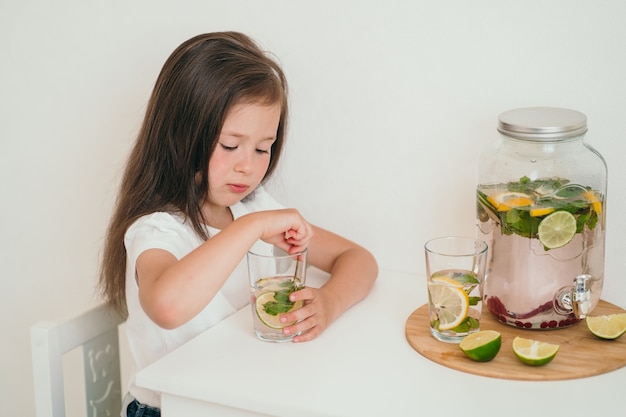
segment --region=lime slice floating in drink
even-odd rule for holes
[[[469,298],[462,285],[454,280],[444,277],[437,277],[432,279],[429,285],[429,292],[431,303],[435,306],[439,320],[439,330],[449,330],[455,328],[465,320],[468,314],[469,306]]]
[[[539,224],[538,229],[538,236],[540,241],[546,248],[553,249],[559,248],[569,243],[574,237],[577,228],[576,219],[570,212],[560,210],[553,213],[544,218]]]
[[[616,339],[626,333],[626,313],[615,313],[617,314],[612,314],[593,317],[587,316],[586,319],[586,324],[590,332],[596,336],[603,339],[612,340]]]
[[[460,349],[471,359],[475,361],[484,362],[492,360],[499,352],[501,345],[501,334],[494,330],[483,330],[466,336],[459,344]]]
[[[260,320],[267,326],[274,329],[281,329],[296,322],[282,323],[280,321],[280,314],[270,314],[266,312],[265,305],[267,303],[277,302],[275,298],[275,292],[271,291],[261,292],[256,298],[255,309]],[[289,311],[300,308],[304,303],[300,300],[295,302]]]
[[[540,366],[549,363],[556,355],[559,349],[559,345],[518,337],[513,340],[512,348],[514,353],[522,363],[533,366]]]

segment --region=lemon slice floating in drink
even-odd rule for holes
[[[541,243],[548,249],[555,249],[564,246],[570,242],[576,233],[577,227],[576,218],[570,212],[560,210],[553,213],[544,218],[539,224],[538,229],[538,236]]]
[[[266,312],[265,305],[267,303],[277,302],[275,298],[275,291],[265,291],[256,296],[255,306],[256,312],[260,320],[267,326],[273,329],[281,329],[295,323],[295,321],[286,323],[280,323],[280,314],[270,314]],[[300,308],[304,303],[300,300],[293,303],[293,306],[287,312]]]
[[[507,211],[513,208],[523,207],[532,205],[535,201],[528,195],[523,193],[515,192],[503,192],[491,197],[487,197],[488,201],[500,212],[503,211]]]
[[[530,209],[530,216],[533,217],[542,217],[552,213],[556,210],[552,207],[542,207],[538,206]]]
[[[431,280],[433,283],[445,285],[450,285],[456,287],[462,288],[463,284],[457,280],[453,279],[448,276],[449,272],[445,271],[434,273]]]
[[[439,330],[449,330],[454,328],[461,324],[467,317],[469,309],[469,298],[462,285],[456,281],[445,277],[434,277],[429,285],[429,294],[432,304],[436,308],[439,321]]]
[[[594,210],[597,214],[601,214],[602,212],[602,204],[594,192],[590,191],[586,191],[584,194],[585,198],[591,203]]]
[[[466,336],[459,344],[460,349],[471,359],[475,361],[484,362],[490,361],[496,356],[500,349],[501,345],[501,335],[499,332],[492,330],[483,330]]]
[[[512,346],[514,353],[522,363],[533,366],[541,366],[546,364],[553,360],[559,349],[559,345],[523,338],[519,337],[515,337]]]
[[[612,314],[593,317],[589,316],[586,317],[586,324],[590,332],[596,336],[603,339],[612,340],[616,339],[626,333],[626,313],[615,313],[617,314]]]

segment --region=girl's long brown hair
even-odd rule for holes
[[[98,286],[105,300],[123,315],[127,315],[125,294],[126,256],[124,236],[129,226],[141,216],[158,211],[180,212],[184,214],[198,235],[205,240],[209,238],[203,226],[206,222],[201,210],[208,193],[208,163],[228,112],[235,104],[245,102],[282,105],[276,140],[272,146],[270,164],[264,179],[268,178],[276,167],[284,141],[288,111],[286,78],[279,65],[246,35],[235,32],[216,32],[197,36],[181,44],[167,59],[155,84],[141,129],[127,163],[113,214],[107,232]],[[198,172],[202,181],[196,180]]]

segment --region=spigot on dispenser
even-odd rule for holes
[[[591,294],[590,285],[591,275],[586,274],[582,274],[573,279],[573,287],[565,287],[558,290],[553,301],[554,309],[558,314],[565,315],[573,313],[577,319],[584,319],[590,311],[591,305]]]

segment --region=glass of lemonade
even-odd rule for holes
[[[479,331],[482,306],[482,285],[485,274],[488,248],[485,242],[471,238],[454,236],[433,239],[427,242],[424,247],[426,264],[430,326],[431,333],[438,340],[451,343],[458,343],[469,334]]]
[[[248,270],[250,282],[250,289],[251,305],[254,331],[260,340],[279,342],[289,341],[297,334],[283,335],[283,328],[294,324],[294,322],[281,323],[280,319],[281,315],[299,308],[303,305],[302,301],[292,302],[288,298],[292,292],[300,290],[305,286],[307,261],[307,250],[291,255],[275,247],[274,254],[270,255],[261,254],[250,251],[247,255]]]

